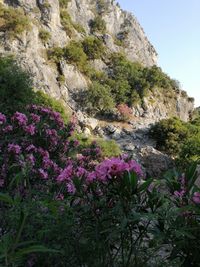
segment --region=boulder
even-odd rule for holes
[[[172,159],[167,155],[157,150],[150,146],[142,147],[139,154],[140,160],[146,171],[147,175],[152,177],[154,178],[158,178],[165,172],[171,168],[175,167],[174,166],[174,163]]]

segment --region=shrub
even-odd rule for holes
[[[71,1],[69,0],[59,0],[59,2],[60,8],[64,8],[67,9],[68,5],[68,3]]]
[[[48,42],[50,40],[51,36],[50,32],[47,31],[43,29],[42,28],[39,32],[39,36],[42,41],[44,44]]]
[[[96,141],[98,146],[101,148],[103,158],[104,157],[116,157],[122,154],[121,150],[118,145],[114,140],[107,140],[101,139],[97,139]]]
[[[86,93],[86,104],[88,108],[88,111],[93,113],[105,111],[105,112],[109,112],[110,111],[114,108],[115,104],[111,95],[110,91],[110,87],[106,85],[101,85],[101,84],[97,82],[93,82],[93,83],[88,89]]]
[[[105,0],[98,0],[97,3],[97,11],[99,15],[101,15],[107,11],[108,7],[108,5]]]
[[[120,115],[121,119],[125,121],[129,121],[132,113],[132,110],[125,104],[119,104],[117,107],[117,109]]]
[[[0,83],[0,110],[6,114],[11,113],[15,110],[18,109],[19,111],[23,109],[29,103],[31,103],[34,98],[34,92],[32,91],[32,87],[33,85],[29,73],[22,69],[12,57],[0,57],[0,78],[1,76]]]
[[[41,91],[37,91],[34,96],[34,100],[32,100],[31,104],[34,104],[39,105],[44,107],[48,107],[55,111],[55,112],[59,112],[59,113],[64,121],[65,123],[69,121],[69,115],[70,113],[60,100],[57,100],[51,97],[45,93]]]
[[[62,9],[61,8],[60,15],[61,19],[61,23],[68,36],[71,37],[73,33],[73,27],[70,15],[69,14],[67,11],[68,10]]]
[[[75,64],[81,72],[86,73],[87,73],[89,67],[88,66],[87,60],[87,56],[83,50],[81,43],[75,41],[71,41],[67,47],[65,47],[64,52],[65,59],[70,63]]]
[[[91,20],[90,25],[91,31],[92,33],[96,32],[103,33],[101,34],[105,33],[106,29],[106,24],[104,20],[99,16],[98,16],[93,20]]]
[[[168,266],[182,267],[191,265],[198,266],[199,260],[200,216],[199,212],[200,198],[200,189],[195,185],[197,177],[195,166],[191,166],[184,175],[176,171],[168,173],[162,180],[145,179],[140,166],[126,155],[107,159],[102,159],[100,147],[93,143],[89,148],[80,148],[79,143],[71,137],[75,127],[75,117],[68,125],[64,124],[59,114],[47,108],[32,105],[27,112],[28,115],[17,112],[11,117],[0,114],[0,171],[1,175],[0,182],[1,191],[0,196],[1,251],[0,264],[4,266],[72,266],[125,266],[129,267]]]
[[[178,155],[178,154],[181,150],[181,146],[183,142],[187,139],[189,135],[189,131],[187,127],[186,123],[184,123],[177,118],[170,118],[172,119],[162,120],[154,125],[151,130],[151,135],[156,139],[157,143],[157,148],[165,151],[173,155]]]
[[[183,168],[185,168],[193,162],[199,159],[200,155],[199,147],[200,135],[200,126],[194,124],[182,122],[182,121],[176,118],[171,118],[173,119],[162,120],[154,125],[151,129],[150,133],[152,137],[156,140],[157,144],[157,148],[162,150],[172,155],[177,159],[177,163]]]
[[[69,120],[68,119],[68,113],[66,109],[61,102],[52,98],[46,94],[41,91],[34,92],[33,87],[33,83],[30,74],[26,71],[21,68],[14,58],[10,57],[0,57],[0,89],[1,87],[0,94],[0,111],[6,113],[4,114],[9,114],[13,113],[16,109],[21,112],[23,112],[26,110],[26,106],[32,104],[37,104],[52,107],[55,111],[60,112],[65,121]]]
[[[56,47],[52,48],[52,49],[48,51],[48,57],[49,59],[54,61],[55,63],[59,63],[64,57],[64,49],[60,47]]]
[[[64,75],[59,75],[57,79],[60,84],[63,85],[65,83],[65,79],[66,80]]]
[[[30,22],[28,18],[24,13],[23,10],[18,8],[18,9],[10,7],[7,7],[3,6],[0,2],[0,30],[6,32],[10,38],[14,38],[26,31],[30,28]]]
[[[84,52],[85,52],[88,58],[93,60],[96,59],[100,59],[102,56],[105,50],[105,48],[102,41],[96,37],[90,36],[86,38],[85,38],[82,43]]]

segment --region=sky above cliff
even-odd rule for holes
[[[164,72],[168,73],[171,77],[180,81],[183,90],[186,90],[190,96],[194,97],[196,106],[200,106],[200,12],[200,0],[169,0],[165,1],[157,0],[118,0],[118,1],[123,9],[130,11],[135,15],[143,28],[148,38],[155,48],[159,55],[158,64],[162,68]]]

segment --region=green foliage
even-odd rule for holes
[[[102,40],[99,39],[95,37],[91,36],[90,36],[86,38],[85,38],[82,43],[84,52],[85,52],[88,58],[93,60],[94,59],[100,59],[102,56],[105,50],[105,46],[103,44]]]
[[[56,63],[59,63],[61,59],[62,60],[64,57],[64,52],[63,48],[59,47],[56,47],[52,48],[52,49],[48,51],[48,58]]]
[[[108,5],[105,0],[97,0],[97,12],[100,16],[101,15],[107,11],[108,7]]]
[[[73,33],[73,27],[70,15],[69,14],[67,11],[68,10],[62,9],[61,8],[60,13],[61,23],[68,36],[70,36],[71,37]]]
[[[189,130],[186,123],[183,122],[177,118],[170,118],[172,119],[162,120],[154,125],[151,130],[151,135],[156,139],[157,143],[157,148],[165,151],[171,154],[175,155],[179,153],[181,149],[181,145],[183,141],[187,139],[189,136]]]
[[[18,8],[18,9],[10,7],[7,7],[3,6],[0,2],[0,31],[3,31],[7,33],[10,38],[14,38],[26,31],[30,28],[30,22],[28,18],[24,13],[23,10]]]
[[[63,85],[65,83],[65,79],[66,80],[64,75],[59,75],[57,79],[60,84]]]
[[[86,33],[84,28],[81,24],[75,23],[73,23],[73,26],[76,31],[83,34]]]
[[[199,129],[199,133],[194,135],[193,135],[187,139],[186,140],[183,144],[179,157],[180,159],[180,164],[184,165],[182,166],[187,166],[193,162],[196,162],[200,160],[200,126]]]
[[[61,102],[52,98],[46,94],[40,91],[36,92],[32,89],[33,85],[31,77],[29,73],[22,69],[14,59],[13,57],[0,57],[0,112],[3,112],[5,114],[10,114],[17,110],[23,112],[28,104],[36,104],[51,107],[54,111],[60,112],[65,121],[69,120],[68,119],[68,113],[66,109]]]
[[[199,148],[200,140],[200,129],[199,125],[191,124],[190,122],[186,123],[176,118],[171,118],[173,119],[162,120],[154,125],[151,129],[150,133],[152,137],[156,140],[157,144],[157,148],[164,151],[177,158],[177,162],[182,166],[185,167],[192,162],[197,161],[200,157],[200,152]]]
[[[34,93],[32,90],[32,81],[29,74],[20,67],[19,66],[15,60],[11,57],[0,57],[0,109],[3,113],[8,114],[12,113],[15,110],[21,111],[28,103],[31,103],[34,98]]]
[[[102,153],[103,157],[108,157],[119,156],[121,154],[121,150],[117,144],[114,140],[107,140],[101,139],[97,139],[96,141],[98,146],[101,148]]]
[[[55,111],[60,113],[62,118],[63,118],[64,122],[68,122],[69,120],[69,112],[66,107],[64,107],[63,103],[59,100],[57,100],[51,97],[45,93],[41,91],[38,91],[34,93],[34,99],[32,101],[34,104],[46,107],[48,107]]]
[[[59,0],[59,2],[60,8],[64,8],[67,9],[68,5],[68,3],[71,1],[69,0]]]
[[[99,16],[98,15],[95,19],[94,17],[94,20],[91,20],[90,24],[91,32],[94,33],[94,32],[103,33],[101,34],[105,33],[106,29],[106,24],[104,20]]]
[[[46,30],[42,29],[39,31],[39,36],[43,43],[45,44],[50,40],[51,36],[50,32]]]
[[[91,113],[100,112],[108,112],[112,110],[114,108],[115,104],[112,97],[110,87],[107,85],[103,85],[98,82],[95,81],[88,89],[86,94],[86,98],[85,100],[88,108]]]
[[[62,8],[61,7],[60,13],[61,23],[68,36],[71,37],[73,36],[74,30],[78,31],[80,33],[85,33],[85,30],[81,24],[74,23],[71,18],[71,17],[66,9],[66,7]]]
[[[85,71],[85,67],[87,67],[87,56],[83,50],[82,44],[78,42],[74,41],[71,41],[67,47],[65,47],[64,52],[64,56],[67,61],[68,62],[74,64],[78,67],[80,71],[84,72]]]

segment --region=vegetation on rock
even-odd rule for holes
[[[11,7],[7,7],[3,6],[0,2],[0,31],[4,31],[8,36],[10,38],[14,38],[18,36],[29,29],[30,27],[30,22],[29,18],[25,15],[22,9],[18,8],[18,9]]]

